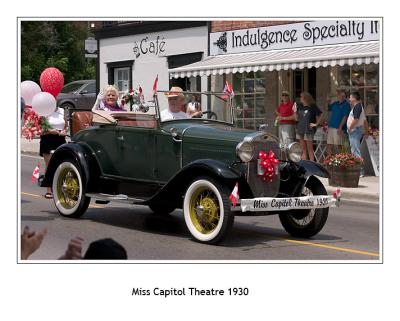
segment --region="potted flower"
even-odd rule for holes
[[[338,153],[340,154],[335,154],[327,158],[324,163],[328,170],[330,174],[329,183],[330,186],[353,187],[358,187],[359,178],[360,172],[361,167],[363,163],[363,159],[354,155],[350,153]]]

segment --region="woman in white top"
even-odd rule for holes
[[[200,103],[199,103],[196,95],[192,95],[191,100],[187,105],[187,108],[186,113],[187,113],[189,117],[196,118],[200,118],[202,115],[201,107]]]
[[[40,136],[40,156],[43,156],[45,163],[47,168],[51,155],[50,152],[56,149],[60,146],[66,142],[65,136],[67,135],[67,128],[68,126],[64,116],[64,109],[57,107],[55,111],[50,115],[46,117],[49,123],[52,128],[44,133]],[[45,198],[51,199],[53,197],[51,188],[49,186],[45,195]]]

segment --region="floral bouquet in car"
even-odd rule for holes
[[[122,97],[121,102],[122,105],[128,104],[132,105],[136,103],[137,103],[139,94],[137,90],[136,90],[130,89],[132,90],[127,90]]]
[[[125,92],[121,100],[121,102],[123,106],[126,104],[130,104],[130,106],[143,104],[144,102],[144,97],[142,88],[139,86],[140,87],[136,90],[134,90],[132,89]]]
[[[48,121],[46,117],[38,115],[34,110],[30,109],[25,109],[23,114],[23,118],[22,135],[25,139],[31,140],[36,137],[41,135],[52,128]]]
[[[338,153],[340,154],[335,154],[325,159],[324,163],[330,175],[329,182],[329,186],[352,187],[358,187],[358,185],[361,167],[364,161],[363,158],[354,155],[350,153]]]

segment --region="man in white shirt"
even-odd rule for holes
[[[168,105],[169,105],[168,109],[162,111],[161,114],[161,121],[173,120],[178,119],[184,119],[188,118],[188,115],[184,112],[182,111],[184,104],[185,100],[182,88],[178,87],[172,87],[170,91],[166,93],[165,94],[168,99]]]

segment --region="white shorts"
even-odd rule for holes
[[[280,142],[282,145],[289,144],[295,141],[295,125],[289,124],[280,124],[279,127],[279,134]]]
[[[328,128],[327,140],[327,144],[332,145],[343,145],[343,133],[338,134],[338,129],[334,128]]]

